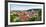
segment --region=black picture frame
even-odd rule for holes
[[[32,2],[20,1],[5,1],[5,26],[18,26],[29,25],[36,25],[45,24],[45,3],[43,2]],[[8,25],[8,2],[12,2],[16,3],[14,2],[21,3],[28,3],[39,4],[43,4],[43,23],[39,23],[31,24],[25,24],[13,25]]]

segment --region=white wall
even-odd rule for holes
[[[0,0],[0,27],[4,27],[4,0]]]
[[[0,27],[4,27],[4,20],[6,19],[4,18],[4,7],[5,5],[4,5],[4,0],[0,0]],[[46,27],[46,24],[43,25],[29,25],[29,26],[18,26],[18,27]],[[29,0],[29,1],[34,1],[34,2],[45,2],[46,0]],[[46,19],[46,13],[45,13],[45,19]],[[46,9],[45,9],[46,12]],[[24,1],[24,0],[23,1]],[[26,0],[25,0],[26,1]],[[27,1],[28,1],[28,0]],[[45,23],[46,23],[46,22]],[[15,27],[15,26],[14,26]],[[17,26],[16,27],[17,27]]]

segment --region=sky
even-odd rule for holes
[[[40,10],[43,6],[39,4],[10,4],[11,11],[12,10],[23,10],[34,9],[40,8]]]

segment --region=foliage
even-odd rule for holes
[[[21,21],[18,14],[12,14],[14,15],[10,15],[10,21],[13,22],[21,22]],[[29,18],[28,22],[29,21],[40,21],[41,19],[41,8],[38,12],[38,16],[32,16],[32,18]],[[29,11],[29,10],[28,9],[28,11]],[[30,11],[31,11],[31,10],[30,9]]]
[[[18,15],[16,14],[12,14],[14,15],[10,15],[10,18],[11,22],[14,22],[14,18],[15,20]]]

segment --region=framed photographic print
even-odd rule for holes
[[[45,22],[45,9],[44,5],[46,5],[42,2],[30,2],[18,1],[7,1],[6,4],[5,9],[6,7],[5,12],[5,21],[6,25],[16,25],[14,26],[19,25],[33,25],[40,24],[44,24]]]

